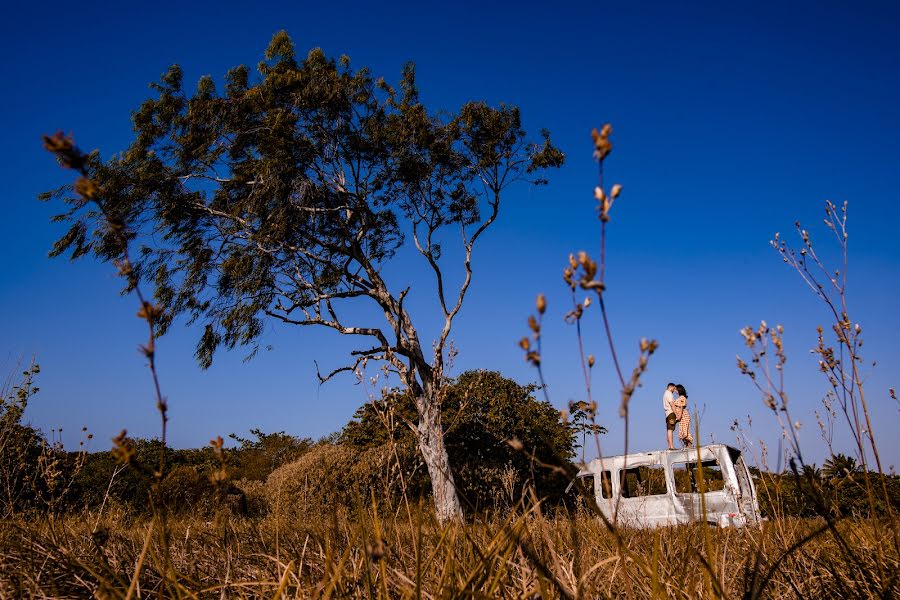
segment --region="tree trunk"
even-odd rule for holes
[[[431,479],[437,520],[442,524],[463,520],[463,510],[456,489],[444,441],[439,403],[434,399],[424,394],[416,398],[419,421],[417,431],[419,445]]]

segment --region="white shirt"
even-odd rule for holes
[[[663,396],[663,405],[665,412],[666,416],[673,413],[672,404],[675,398],[672,392],[666,389]]]

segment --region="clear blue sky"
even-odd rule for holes
[[[631,370],[640,336],[661,342],[633,406],[632,449],[662,447],[660,395],[667,380],[682,381],[700,408],[703,430],[721,441],[734,441],[729,425],[736,418],[753,417],[753,435],[776,447],[778,435],[758,396],[733,365],[743,346],[738,329],[763,319],[786,326],[789,394],[809,455],[820,463],[824,454],[813,415],[826,388],[808,351],[827,314],[767,245],[775,231],[788,232],[799,218],[824,242],[823,200],[850,201],[851,313],[865,327],[869,396],[885,462],[900,465],[898,405],[888,398],[887,387],[900,385],[899,254],[894,233],[900,219],[900,5],[893,3],[657,3],[350,3],[48,3],[16,3],[5,10],[0,40],[5,85],[0,104],[4,142],[0,150],[4,189],[3,253],[0,257],[0,368],[9,372],[19,358],[36,355],[44,370],[28,417],[45,431],[62,426],[70,446],[83,424],[95,433],[94,449],[102,449],[121,428],[148,438],[159,433],[149,379],[136,348],[145,335],[132,298],[117,296],[119,283],[108,265],[47,259],[47,250],[64,229],[48,220],[60,207],[41,204],[33,197],[68,178],[40,148],[39,135],[59,129],[73,132],[82,146],[109,155],[130,143],[130,112],[151,93],[146,86],[177,61],[190,82],[243,62],[255,66],[274,31],[287,29],[301,52],[317,46],[395,81],[405,60],[416,61],[423,101],[435,108],[454,109],[469,99],[518,104],[530,131],[546,126],[569,159],[545,189],[513,189],[475,259],[475,285],[453,335],[460,352],[454,369],[493,368],[524,383],[535,379],[516,346],[538,291],[547,293],[552,314],[545,331],[545,363],[551,398],[560,407],[583,396],[572,329],[562,324],[566,298],[560,274],[570,250],[597,251],[598,233],[591,193],[594,177],[589,130],[609,120],[616,128],[608,175],[626,189],[614,210],[609,242],[608,301],[624,367]],[[171,407],[170,439],[175,446],[202,446],[212,437],[253,428],[316,437],[341,428],[367,395],[350,377],[318,387],[313,359],[325,368],[342,365],[351,346],[331,333],[270,326],[263,341],[275,347],[245,365],[239,352],[224,355],[205,373],[192,360],[197,330],[179,326],[160,342],[160,377]],[[610,433],[604,441],[607,453],[622,448],[617,394],[598,321],[586,321],[588,350],[599,355],[595,389]],[[396,269],[397,284],[411,285],[415,311],[425,320],[432,283],[425,271],[408,281]],[[852,450],[841,435],[836,450]]]

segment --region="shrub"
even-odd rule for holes
[[[280,517],[305,517],[322,516],[327,512],[351,505],[353,500],[349,493],[350,485],[350,471],[359,454],[355,449],[342,445],[321,444],[315,447],[295,461],[276,469],[266,480],[266,491],[270,512]]]
[[[245,500],[246,514],[248,517],[255,518],[263,517],[267,515],[269,511],[269,506],[267,496],[267,486],[265,481],[247,478],[238,480],[233,483],[234,487],[242,493]]]
[[[206,515],[212,512],[216,503],[216,491],[207,475],[201,474],[196,466],[182,466],[174,467],[160,483],[159,488],[159,497],[161,502],[170,513],[176,514],[187,513],[195,515]]]

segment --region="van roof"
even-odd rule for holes
[[[741,454],[740,450],[726,444],[708,444],[703,446],[684,448],[673,450],[660,450],[631,453],[624,455],[607,456],[593,459],[583,466],[579,475],[585,475],[595,471],[584,467],[603,463],[603,467],[618,468],[622,463],[638,466],[643,463],[650,462],[656,463],[664,456],[668,459],[667,462],[688,462],[697,458],[697,453],[701,452],[701,460],[705,460],[719,454],[723,448],[727,450],[733,461]]]

